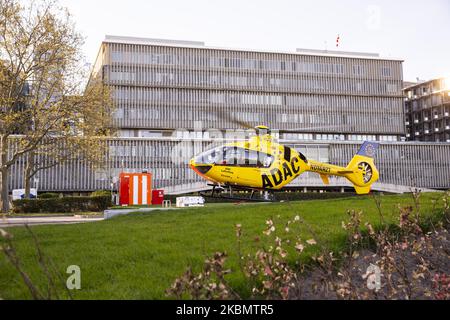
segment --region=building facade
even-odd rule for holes
[[[146,137],[171,135],[176,128],[194,129],[195,123],[201,123],[205,129],[212,128],[223,130],[242,127],[242,121],[252,126],[263,124],[279,130],[282,138],[305,140],[366,140],[397,141],[405,134],[402,91],[402,60],[380,58],[377,54],[338,52],[299,49],[292,53],[283,53],[215,48],[207,47],[201,42],[191,42],[107,36],[100,49],[93,73],[113,88],[116,103],[115,122],[123,137]]]
[[[450,79],[442,78],[420,83],[409,86],[404,89],[405,101],[406,124],[407,132],[407,139],[413,141],[446,142],[450,142]]]

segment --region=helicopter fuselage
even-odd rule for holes
[[[292,148],[273,142],[270,136],[261,136],[254,137],[247,141],[243,141],[225,144],[205,152],[191,160],[190,164],[192,169],[200,175],[214,184],[221,185],[237,186],[255,189],[268,190],[278,190],[283,188],[306,171],[315,172],[321,176],[325,183],[328,183],[328,175],[343,176],[350,173],[346,168],[306,159],[306,157]]]

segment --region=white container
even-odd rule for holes
[[[25,195],[25,189],[14,189],[12,192],[12,196],[13,200],[17,200],[24,199]],[[30,194],[31,198],[37,198],[37,189],[33,188],[31,189],[30,190]]]
[[[205,201],[203,197],[178,197],[176,200],[176,205],[178,208],[189,207],[204,207]]]

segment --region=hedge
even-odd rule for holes
[[[97,196],[93,197],[67,197],[61,198],[39,199],[29,199],[13,200],[13,213],[62,213],[85,212],[99,212],[107,209],[111,204],[111,196]]]
[[[38,198],[43,199],[58,198],[61,196],[57,193],[43,193],[38,195]]]
[[[339,192],[326,192],[322,193],[316,192],[309,192],[305,193],[301,192],[286,192],[283,191],[279,192],[275,192],[275,202],[284,201],[295,201],[316,200],[333,199],[346,198],[351,197],[357,194],[353,192],[347,192],[343,193]],[[206,197],[206,203],[228,203],[237,202],[238,200],[225,199],[221,198],[214,198]],[[176,198],[186,196],[200,196],[196,193],[195,194],[177,195],[165,195],[165,200],[171,200],[173,204],[176,203]],[[235,192],[234,197],[249,197],[251,193],[237,194]],[[226,194],[223,195],[226,196]]]
[[[111,191],[107,190],[99,190],[92,192],[90,196],[93,197],[103,196],[107,196],[111,198],[112,194]]]

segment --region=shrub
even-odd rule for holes
[[[59,194],[57,193],[43,193],[39,195],[38,196],[39,199],[44,199],[59,198]]]
[[[111,191],[107,190],[99,190],[95,191],[91,193],[91,197],[107,196],[111,197]]]
[[[380,208],[379,211],[381,224],[376,228],[367,222],[363,225],[364,216],[362,211],[349,210],[347,221],[342,221],[342,227],[347,233],[346,247],[342,251],[334,252],[316,236],[314,231],[300,215],[287,222],[276,223],[273,219],[267,221],[263,241],[259,237],[255,238],[255,247],[256,253],[242,254],[241,246],[243,230],[241,225],[236,225],[237,249],[239,267],[252,294],[251,299],[323,299],[418,300],[431,299],[450,300],[450,261],[447,256],[450,249],[450,192],[446,193],[442,199],[443,207],[439,206],[432,209],[437,216],[429,218],[432,227],[428,231],[424,226],[424,218],[420,212],[420,192],[413,193],[414,206],[397,207],[398,222],[394,226],[385,222]],[[203,270],[199,273],[193,273],[191,268],[174,282],[166,292],[168,297],[200,299],[239,299],[240,297],[227,282],[227,275],[233,272],[225,268],[226,253],[216,253],[213,257],[206,259]],[[318,246],[311,262],[302,259],[302,252],[313,246]],[[305,241],[310,236],[315,237]]]
[[[95,212],[99,212],[107,209],[111,204],[111,200],[110,196],[93,196],[89,197],[70,197],[60,198],[38,199],[22,199],[13,201],[13,213],[61,213],[84,212],[88,211]]]

